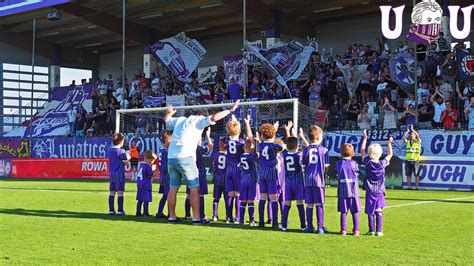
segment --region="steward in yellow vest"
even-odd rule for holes
[[[408,131],[404,134],[403,138],[402,138],[406,145],[406,154],[405,169],[407,182],[408,186],[408,190],[412,190],[411,182],[411,178],[414,174],[416,183],[416,189],[420,188],[419,187],[419,172],[420,166],[421,144],[421,139],[418,133],[414,129],[412,124],[408,129]],[[410,137],[407,139],[408,135]]]

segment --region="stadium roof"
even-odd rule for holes
[[[37,52],[48,57],[56,44],[61,46],[63,61],[78,57],[86,64],[97,60],[97,55],[120,50],[122,29],[122,0],[79,0],[68,3],[12,15],[0,18],[0,39],[26,49],[31,49],[32,18],[37,18]],[[190,36],[200,40],[226,36],[242,35],[242,0],[129,0],[127,2],[126,47],[139,46],[164,38],[172,36],[184,30]],[[247,10],[248,22],[247,27],[250,32],[258,32],[269,28],[275,18],[281,19],[281,33],[296,36],[316,35],[316,30],[319,25],[329,22],[377,16],[380,12],[379,5],[388,4],[395,6],[405,4],[409,9],[411,1],[381,0],[247,0],[248,6]],[[54,7],[62,11],[62,20],[50,21],[45,17]],[[453,3],[464,1],[449,1]]]

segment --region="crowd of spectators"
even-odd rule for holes
[[[463,42],[457,43],[453,49],[441,33],[439,41],[428,46],[418,45],[416,49],[410,48],[407,42],[400,42],[393,48],[382,38],[376,38],[374,44],[350,44],[344,54],[329,57],[315,52],[311,57],[305,70],[298,80],[289,82],[288,87],[280,85],[271,73],[258,65],[250,65],[248,69],[248,88],[246,92],[232,79],[227,83],[223,66],[219,66],[213,81],[201,85],[195,72],[192,76],[190,82],[184,83],[177,80],[166,69],[159,67],[148,78],[140,69],[130,81],[126,76],[123,85],[121,75],[115,79],[110,74],[106,79],[95,81],[91,80],[82,82],[99,82],[98,88],[92,93],[92,111],[88,113],[79,107],[69,115],[69,122],[74,121],[72,132],[78,136],[89,135],[102,135],[110,133],[114,129],[115,109],[142,108],[148,96],[163,97],[162,106],[166,104],[166,96],[185,95],[185,105],[193,105],[225,102],[229,100],[244,97],[263,100],[290,98],[298,98],[300,102],[314,109],[314,113],[321,113],[325,115],[314,117],[328,129],[372,129],[376,128],[391,129],[403,128],[412,125],[420,129],[442,128],[447,129],[474,129],[474,81],[464,81],[457,78],[455,55],[457,49],[467,50]],[[392,78],[388,61],[399,53],[408,53],[417,58],[419,64],[425,69],[424,75],[419,81],[416,101],[414,95],[407,94]],[[348,65],[368,65],[355,94],[350,98],[340,66]],[[136,120],[138,133],[145,133],[156,129],[142,118]]]

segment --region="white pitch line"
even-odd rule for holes
[[[416,205],[423,204],[440,202],[447,201],[454,201],[461,200],[470,199],[474,198],[474,196],[469,196],[471,197],[455,198],[447,199],[443,199],[427,201],[421,201],[410,203],[395,205],[388,206],[383,209],[385,209],[401,207]]]

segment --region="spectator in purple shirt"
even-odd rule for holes
[[[234,78],[231,78],[230,83],[227,87],[227,89],[229,93],[232,100],[237,100],[242,98],[241,92],[242,88],[242,86],[236,82]]]

